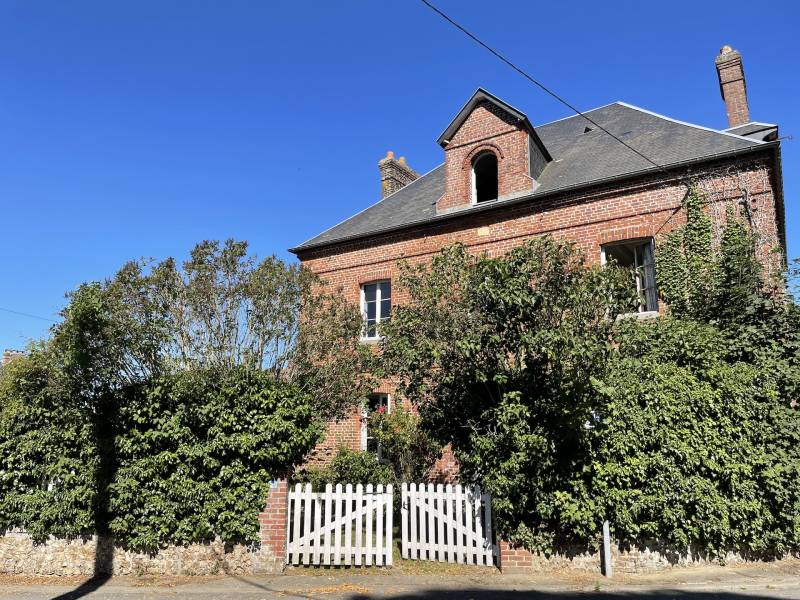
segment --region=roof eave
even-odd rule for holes
[[[361,239],[365,239],[403,230],[441,222],[469,215],[478,214],[489,211],[515,205],[532,200],[537,200],[555,195],[637,177],[649,173],[655,173],[659,169],[655,167],[648,168],[559,188],[539,194],[535,193],[504,201],[496,201],[472,207],[466,210],[452,212],[439,215],[426,219],[389,227],[361,234],[357,234],[315,244],[298,246],[287,250],[296,255],[302,252],[333,246]],[[756,145],[678,162],[663,166],[664,169],[673,170],[692,165],[755,152],[769,148],[779,148],[780,141],[762,142]]]

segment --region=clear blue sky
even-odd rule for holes
[[[478,85],[525,111],[535,125],[566,116],[569,112],[446,24],[416,0],[317,2],[96,0],[56,1],[0,0],[0,307],[52,318],[64,304],[64,293],[83,281],[106,278],[131,257],[183,257],[199,239],[247,239],[256,253],[289,256],[286,250],[376,201],[379,189],[376,163],[390,148],[423,173],[443,160],[435,138]],[[727,126],[712,59],[726,42],[743,53],[752,119],[780,123],[782,136],[793,135],[783,146],[789,256],[799,255],[800,127],[797,35],[800,24],[799,2],[601,2],[585,3],[437,0],[440,6],[583,110],[621,100],[680,119],[715,128]],[[0,347],[23,347],[29,339],[47,334],[48,322],[0,311]]]

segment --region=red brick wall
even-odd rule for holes
[[[403,258],[413,263],[424,262],[443,247],[458,242],[466,245],[471,251],[499,255],[537,235],[549,235],[574,242],[592,264],[600,261],[600,245],[608,242],[640,237],[659,237],[686,221],[680,207],[687,190],[684,180],[660,175],[521,203],[481,214],[463,215],[444,222],[339,245],[300,253],[301,262],[333,286],[341,286],[347,298],[354,303],[360,303],[360,284],[370,280],[396,277],[396,260]],[[734,206],[742,212],[745,204],[754,228],[761,236],[760,257],[773,268],[780,264],[780,254],[772,251],[780,247],[773,189],[772,155],[769,151],[759,155],[718,162],[692,175],[699,176],[695,182],[709,202],[707,209],[721,230],[727,206]],[[328,439],[321,444],[317,456],[323,460],[339,442],[355,449],[360,448],[360,415],[330,426]],[[445,458],[438,473],[452,471],[453,460]],[[402,290],[393,287],[393,303],[404,302]],[[393,393],[391,382],[384,382],[379,391]]]
[[[532,192],[534,180],[530,177],[529,154],[529,135],[514,123],[513,118],[495,105],[485,101],[477,106],[445,147],[445,194],[438,202],[437,209],[439,213],[470,206],[472,199],[472,162],[476,156],[487,151],[494,153],[498,160],[498,198],[505,198]]]

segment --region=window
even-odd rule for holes
[[[382,460],[382,454],[380,445],[376,439],[370,434],[369,427],[369,417],[376,412],[390,412],[390,397],[386,394],[371,394],[367,399],[366,407],[362,416],[361,445],[362,450],[371,452],[377,455],[378,460]]]
[[[601,259],[604,265],[610,258],[620,267],[632,269],[633,274],[633,282],[640,299],[639,312],[658,311],[658,297],[655,278],[655,267],[653,253],[653,241],[651,239],[609,244],[601,247]]]
[[[492,152],[487,152],[477,156],[474,160],[472,165],[473,185],[473,200],[476,203],[497,199],[498,195],[498,164],[497,157]]]
[[[380,324],[390,318],[391,304],[391,282],[387,280],[364,284],[361,289],[361,298],[362,312],[364,319],[364,329],[362,335],[363,339],[378,339],[380,336]]]

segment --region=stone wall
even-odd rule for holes
[[[623,546],[612,544],[612,574],[642,574],[658,572],[676,568],[686,568],[725,564],[730,565],[759,562],[750,560],[735,552],[729,552],[722,558],[714,557],[688,549],[681,552],[666,549],[656,542],[637,547]],[[500,541],[500,569],[505,574],[519,574],[570,570],[597,573],[601,572],[600,550],[594,551],[584,548],[576,548],[566,549],[549,556],[533,553],[504,541]]]
[[[156,553],[136,552],[115,544],[112,538],[104,536],[61,538],[52,537],[43,543],[35,543],[25,532],[8,532],[0,538],[0,573],[32,576],[121,575],[181,575],[185,576],[222,574],[245,575],[280,572],[284,569],[288,495],[288,485],[285,479],[270,482],[270,491],[263,511],[259,513],[260,543],[249,546],[241,544],[227,544],[221,541],[163,548]]]
[[[41,544],[34,543],[26,533],[9,533],[0,538],[0,573],[24,575],[58,576],[108,574],[123,575],[210,575],[223,573],[245,575],[273,570],[273,560],[262,550],[241,545],[227,545],[220,541],[210,543],[168,547],[155,554],[131,551],[114,545],[110,538],[100,537],[61,539],[52,538]]]

